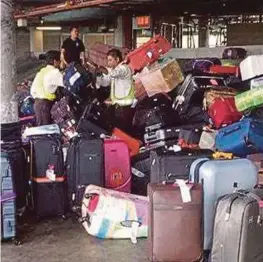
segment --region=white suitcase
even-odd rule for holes
[[[249,56],[244,60],[240,63],[240,69],[241,73],[242,81],[248,80],[259,76],[263,75],[263,55],[252,55],[254,56]]]
[[[217,130],[212,130],[214,131],[204,131],[202,132],[199,144],[199,148],[202,149],[209,149],[215,151],[216,147],[215,146],[215,139],[218,132]]]
[[[253,89],[259,87],[263,88],[263,76],[261,77],[259,77],[251,80],[250,87],[250,89]]]
[[[246,159],[220,160],[211,160],[207,158],[200,158],[193,162],[190,169],[190,181],[197,183],[199,182],[203,184],[204,200],[204,250],[210,250],[212,245],[213,225],[214,210],[217,199],[222,196],[226,194],[231,194],[234,190],[241,189],[248,190],[252,190],[254,186],[256,186],[258,182],[258,169],[250,160]]]

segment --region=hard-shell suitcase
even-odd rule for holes
[[[149,257],[150,261],[160,262],[163,261],[169,262],[178,261],[201,261],[202,257],[202,195],[203,193],[202,186],[198,184],[189,184],[183,185],[181,189],[178,185],[174,184],[169,185],[155,184],[148,184],[149,208],[148,238],[149,248]],[[185,199],[184,194],[184,188],[188,189],[190,194],[189,199]]]
[[[138,48],[128,54],[127,57],[128,63],[132,70],[136,72],[141,70],[146,66],[156,61],[160,58],[160,56],[168,52],[171,48],[171,46],[169,42],[164,38],[160,36],[156,36]]]
[[[222,58],[225,59],[245,59],[247,52],[244,48],[230,47],[231,48],[227,48],[223,51]]]
[[[65,215],[67,206],[66,187],[62,147],[60,138],[52,135],[42,135],[31,139],[31,150],[30,163],[31,167],[30,169],[32,184],[32,193],[33,207],[38,217],[61,216]]]
[[[239,71],[239,67],[237,66],[227,66],[217,65],[213,65],[215,66],[211,66],[209,72],[213,74],[226,75],[233,75],[237,77],[238,77],[240,73]]]
[[[211,160],[207,158],[200,158],[193,162],[190,169],[190,181],[197,183],[202,183],[204,192],[204,250],[210,250],[212,242],[213,219],[214,213],[214,206],[217,199],[221,196],[233,192],[233,190],[240,189],[249,190],[253,188],[257,183],[258,179],[258,171],[256,167],[252,162],[247,159],[218,160]]]
[[[114,189],[114,190],[123,192],[130,193],[131,189],[131,175],[130,154],[129,149],[127,143],[121,140],[115,139],[106,139],[104,142],[104,152],[105,174],[105,187],[110,189]]]
[[[256,119],[246,118],[241,121],[224,128],[220,129],[216,137],[216,148],[221,151],[226,152],[232,153],[238,156],[244,156],[255,153],[263,152],[263,122]]]
[[[255,78],[250,81],[250,89],[253,89],[259,87],[263,88],[263,76],[257,78]]]
[[[229,125],[241,119],[243,115],[239,112],[237,110],[234,97],[228,97],[224,98],[220,97],[215,99],[213,104],[209,107],[208,112],[208,113],[212,120],[214,125],[217,129],[225,125]]]
[[[239,191],[235,193],[224,196],[217,203],[214,223],[213,240],[213,245],[211,255],[211,262],[216,262],[220,261],[229,262],[259,262],[263,261],[263,250],[262,246],[263,240],[263,189],[258,188],[253,190],[250,192]]]
[[[181,83],[183,82],[184,78],[184,76],[176,60],[172,59],[164,59],[164,61],[161,61],[150,68],[149,72],[140,76],[140,79],[149,97],[151,97],[159,93],[168,93],[175,88]]]
[[[200,73],[209,72],[210,68],[215,65],[221,65],[221,63],[220,59],[216,58],[200,58],[196,59],[192,59],[184,64],[184,72],[185,74],[196,73]]]
[[[131,157],[137,155],[139,153],[140,145],[141,147],[141,142],[138,140],[132,137],[126,133],[121,130],[117,128],[114,128],[113,131],[113,137],[115,137],[122,140],[126,142],[129,148],[130,154]]]
[[[244,60],[240,63],[240,67],[241,75],[243,81],[257,77],[263,75],[263,55],[252,55],[254,56],[249,56]]]
[[[213,152],[209,150],[198,150],[182,149],[182,151],[176,152],[168,150],[160,150],[152,151],[150,156],[151,168],[151,183],[160,183],[164,181],[169,182],[173,182],[177,179],[188,179],[191,164],[197,159],[201,157],[207,157],[211,156]]]
[[[147,194],[147,186],[150,181],[151,162],[150,161],[150,150],[147,150],[131,158],[132,175],[131,186],[131,193],[133,194],[146,196]]]
[[[76,137],[71,143],[67,153],[66,165],[66,169],[68,184],[68,189],[70,208],[77,212],[77,208],[80,208],[83,195],[86,185],[92,184],[100,186],[104,186],[104,161],[103,140],[92,140]]]
[[[235,104],[238,111],[240,112],[257,108],[263,105],[263,86],[261,87],[257,87],[243,93],[239,94],[235,96]]]
[[[219,131],[213,130],[206,130],[208,131],[203,131],[200,138],[199,147],[201,149],[209,149],[214,151],[215,149],[215,139],[218,132]]]

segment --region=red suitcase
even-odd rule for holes
[[[215,65],[210,67],[210,73],[216,74],[220,74],[233,75],[237,77],[241,76],[240,75],[240,71],[238,66],[225,66],[219,65]]]
[[[131,171],[130,158],[130,154],[128,146],[124,141],[116,139],[106,139],[104,142],[104,152],[105,174],[105,188],[112,189],[118,191],[129,193],[131,192]]]
[[[235,103],[234,97],[229,97],[225,98],[219,97],[220,98],[216,98],[214,102],[210,107],[208,111],[208,113],[212,120],[216,128],[218,129],[225,125],[229,125],[240,120],[242,116],[242,113],[238,112]]]
[[[122,48],[104,44],[97,42],[89,49],[89,58],[95,63],[100,66],[107,67],[107,54],[109,50],[114,48],[119,49],[122,53],[123,58],[124,60],[126,56],[129,52],[129,49],[127,48]]]
[[[154,62],[160,58],[160,56],[168,52],[171,48],[171,44],[164,38],[160,36],[156,36],[138,48],[131,52],[127,55],[127,60],[129,65],[135,73],[136,72],[141,70],[146,66]]]

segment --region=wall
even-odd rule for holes
[[[241,24],[229,25],[227,29],[227,44],[230,45],[259,45],[263,44],[263,23],[259,23],[257,24]]]
[[[186,49],[177,49],[175,48],[170,50],[170,52],[166,55],[168,56],[176,58],[186,59],[190,58],[207,57],[217,57],[221,58],[223,52],[226,47],[216,47],[214,48],[206,48]],[[253,45],[249,46],[240,46],[238,47],[243,47],[247,50],[248,54],[248,55],[252,55],[263,54],[263,45]]]
[[[43,34],[43,51],[46,52],[52,50],[60,50],[61,45],[60,40],[60,36],[61,32],[59,31],[44,31]]]

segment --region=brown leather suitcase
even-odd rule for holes
[[[149,208],[148,238],[149,248],[149,257],[150,261],[159,262],[188,262],[201,261],[202,257],[203,236],[202,215],[202,184],[188,184],[190,188],[191,201],[186,203],[183,202],[181,192],[179,186],[175,184],[148,184]]]

